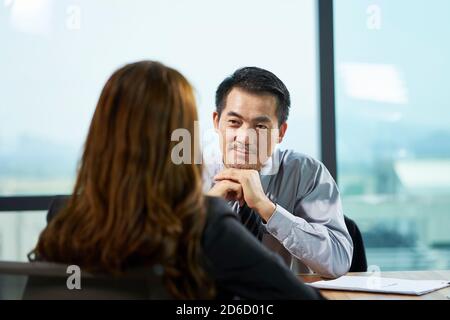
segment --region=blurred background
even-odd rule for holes
[[[211,130],[215,89],[221,81],[239,67],[256,66],[271,70],[284,81],[291,93],[292,104],[287,135],[281,147],[290,148],[323,160],[326,153],[334,154],[336,161],[330,165],[341,190],[345,214],[355,220],[363,233],[369,264],[378,266],[382,271],[405,270],[450,269],[450,92],[449,88],[450,24],[446,16],[450,9],[449,0],[333,0],[333,17],[323,17],[318,5],[330,0],[239,1],[175,0],[4,0],[0,5],[0,199],[10,197],[45,196],[70,193],[90,120],[103,85],[114,70],[126,63],[144,59],[158,60],[181,71],[195,86],[202,131]],[[24,261],[45,225],[45,212],[37,207],[31,211],[3,210],[0,214],[0,259]],[[329,93],[320,84],[321,70],[328,68],[318,43],[325,38],[319,24],[326,22],[335,30],[329,39],[334,39],[334,68],[327,70],[334,88],[334,103],[324,106],[322,96]],[[336,134],[324,135],[324,118],[327,108],[335,115]],[[322,146],[331,139],[337,147],[329,150]]]

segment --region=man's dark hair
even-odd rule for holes
[[[226,100],[227,96],[232,89],[236,87],[255,94],[271,94],[275,96],[277,100],[277,114],[279,125],[287,121],[289,113],[290,103],[290,95],[288,90],[282,81],[273,73],[264,69],[253,67],[245,67],[237,70],[230,76],[225,79],[219,86],[216,92],[216,110],[220,117],[223,110],[226,104]]]

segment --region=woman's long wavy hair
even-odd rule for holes
[[[196,105],[192,87],[180,73],[157,62],[143,61],[127,65],[116,71],[107,82],[101,94],[90,126],[73,193],[66,206],[48,225],[41,234],[36,247],[31,253],[34,259],[78,265],[92,272],[103,272],[118,275],[131,266],[160,264],[164,267],[166,287],[173,297],[185,299],[208,298],[214,296],[214,286],[205,269],[201,246],[201,239],[205,223],[205,204],[202,192],[202,169],[200,164],[174,164],[171,158],[171,151],[177,142],[171,141],[171,134],[176,129],[187,129],[191,134],[191,146],[195,146],[194,124],[197,119]]]

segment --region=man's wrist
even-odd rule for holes
[[[260,203],[255,209],[264,221],[267,222],[276,210],[276,205],[268,198],[264,199],[263,199]]]

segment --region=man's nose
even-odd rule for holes
[[[257,131],[252,128],[240,128],[236,131],[235,140],[237,142],[239,142],[246,145],[251,144],[257,143],[257,136],[256,132]]]

